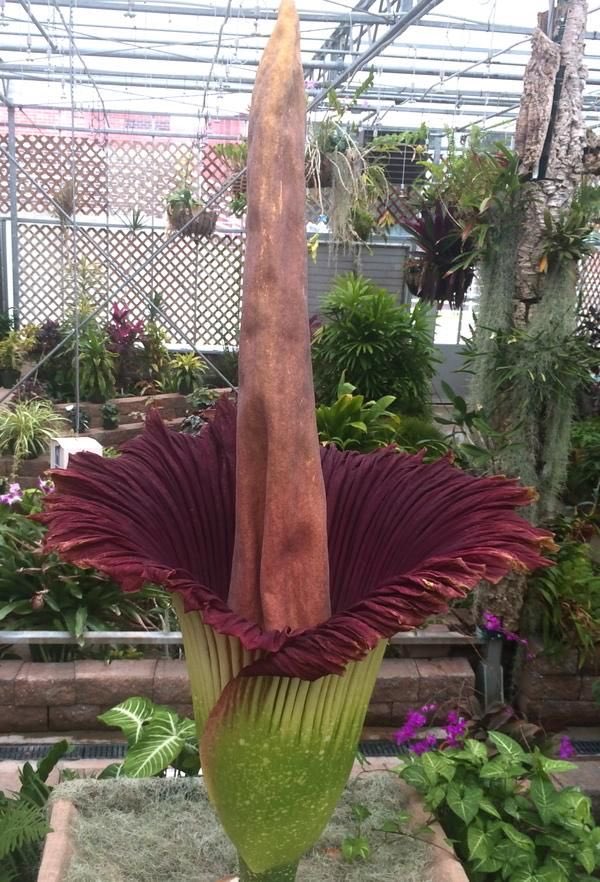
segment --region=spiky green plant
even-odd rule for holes
[[[177,392],[187,395],[191,394],[196,387],[200,385],[207,370],[207,366],[203,360],[195,353],[179,353],[171,359],[168,369],[172,386]]]
[[[106,333],[91,322],[86,327],[79,341],[78,359],[81,397],[85,400],[101,403],[114,395],[115,391],[116,365],[117,355],[109,349],[109,339]]]

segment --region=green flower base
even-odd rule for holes
[[[240,856],[239,863],[239,878],[240,882],[295,882],[298,866],[298,862],[263,872],[255,873],[251,871]]]

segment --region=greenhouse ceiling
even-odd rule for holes
[[[216,117],[246,115],[259,57],[274,24],[275,0],[220,0],[212,5],[180,0],[169,3],[143,0],[0,0],[0,100],[25,112],[43,109],[56,110],[61,128],[76,112],[93,111],[98,127],[110,126],[114,113],[176,116],[181,132],[189,132]],[[408,128],[427,122],[431,128],[469,128],[473,123],[498,131],[512,131],[520,97],[523,71],[529,56],[529,41],[539,13],[548,8],[542,0],[489,0],[466,3],[462,0],[360,0],[355,4],[341,0],[298,0],[302,31],[302,55],[309,96],[315,101],[329,85],[339,80],[338,93],[349,96],[370,70],[374,81],[352,108],[358,123],[369,127]],[[600,126],[600,31],[600,8],[591,1],[585,52],[589,73],[585,94],[585,114],[589,126]]]

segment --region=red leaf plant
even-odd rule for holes
[[[444,460],[429,464],[389,448],[364,455],[319,447],[316,428],[306,293],[306,242],[304,224],[305,93],[299,50],[299,27],[293,0],[283,0],[277,23],[258,70],[250,117],[247,238],[240,348],[240,388],[237,408],[226,399],[218,403],[214,420],[196,437],[172,432],[150,411],[144,433],[124,446],[121,457],[107,459],[84,453],[71,458],[68,470],[53,472],[56,489],[46,503],[47,545],[72,562],[92,566],[118,580],[126,592],[150,580],[170,589],[181,622],[206,786],[219,817],[239,852],[241,882],[293,882],[300,856],[317,841],[346,783],[386,641],[396,631],[415,628],[485,578],[495,583],[512,568],[532,569],[544,564],[540,548],[552,540],[514,512],[532,499],[530,491],[503,477],[474,478]]]

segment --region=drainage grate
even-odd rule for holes
[[[73,745],[65,758],[69,760],[103,759],[112,760],[118,760],[124,758],[126,747],[125,743],[103,742],[97,743],[91,742]],[[48,752],[52,745],[48,743],[25,744],[18,744],[0,745],[0,760],[12,760],[21,762],[41,760]]]
[[[387,740],[367,740],[359,743],[359,751],[366,757],[395,757],[403,752],[403,747],[398,747],[394,742]]]
[[[600,740],[572,740],[572,743],[578,755],[591,756],[600,755]]]
[[[73,760],[100,759],[113,760],[120,760],[125,756],[126,744],[117,742],[91,742],[72,745],[71,749],[64,759]],[[48,743],[24,744],[0,744],[0,760],[11,760],[21,762],[42,760],[52,745]],[[360,742],[359,750],[366,758],[385,757],[394,757],[406,751],[404,746],[398,746],[390,740],[368,740]],[[577,755],[586,756],[600,755],[600,740],[572,740]]]

